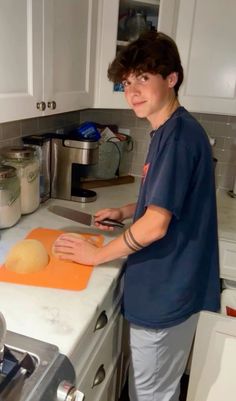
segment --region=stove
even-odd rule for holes
[[[54,345],[9,331],[7,331],[5,337],[5,345],[2,347],[0,355],[0,401],[82,401],[84,398],[83,394],[74,387],[75,377],[74,369],[69,359],[64,355],[60,353],[58,347]]]

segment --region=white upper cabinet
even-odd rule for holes
[[[0,0],[0,47],[1,51],[0,62],[0,122],[33,116],[37,115],[36,103],[42,99],[42,40],[43,36],[42,31],[42,2],[37,0],[33,1],[21,0]]]
[[[13,0],[0,0],[0,45],[1,49],[0,70],[0,122],[40,116],[69,111],[91,106],[93,102],[95,51],[96,43],[92,38],[96,37],[97,9],[97,0]]]
[[[107,70],[110,63],[111,63],[120,47],[125,45],[135,37],[130,28],[129,23],[134,20],[137,13],[142,14],[141,19],[146,19],[147,29],[158,29],[174,37],[175,33],[175,26],[178,0],[100,0],[99,5],[98,20],[100,21],[97,38],[97,52],[95,98],[94,107],[105,108],[129,108],[124,98],[124,94],[119,87],[114,87],[113,83],[109,82],[107,76]]]
[[[176,39],[183,65],[185,74],[185,79],[180,91],[180,102],[191,111],[196,112],[214,113],[236,115],[236,53],[235,49],[236,37],[236,25],[235,21],[236,13],[236,0],[228,0],[224,2],[220,0],[180,0],[177,28]]]
[[[48,106],[51,107],[51,112],[55,113],[53,109],[56,103],[56,112],[58,113],[82,108],[92,106],[93,100],[95,58],[96,44],[94,39],[96,34],[97,12],[96,13],[97,0],[45,0],[44,3],[44,59],[43,82],[43,98],[47,106],[47,114],[49,113]]]

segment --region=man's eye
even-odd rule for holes
[[[122,81],[122,83],[123,87],[127,87],[128,86],[128,82],[129,81],[126,80]]]
[[[141,75],[137,78],[142,82],[146,82],[148,80],[148,76],[144,74]]]

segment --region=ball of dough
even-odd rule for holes
[[[23,273],[21,274],[31,273],[39,271],[45,267],[48,263],[49,259],[48,254],[44,246],[40,241],[33,239],[26,239],[21,241],[20,241],[11,248],[6,258],[5,265],[6,269],[13,271],[17,273]]]

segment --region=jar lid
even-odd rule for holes
[[[4,165],[0,165],[0,179],[2,179],[14,177],[17,175],[17,171],[16,168],[15,168],[11,166]]]
[[[3,148],[2,153],[3,158],[12,159],[21,159],[19,160],[29,159],[33,157],[36,152],[34,148],[32,147],[26,146],[23,146],[19,147],[11,147]]]

